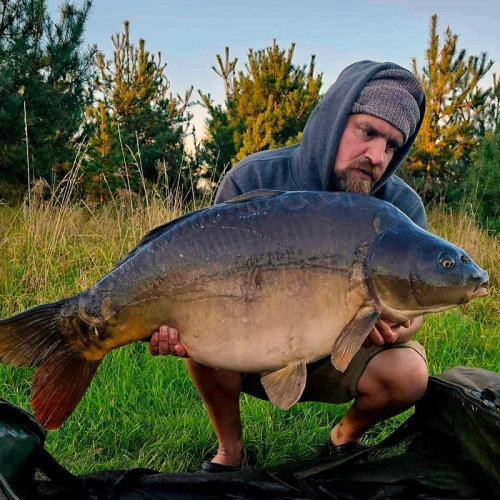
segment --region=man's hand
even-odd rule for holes
[[[411,339],[423,322],[423,315],[414,319],[408,320],[397,324],[388,320],[379,319],[363,344],[364,347],[369,347],[372,345],[382,346],[386,344],[402,343]]]
[[[179,336],[176,329],[164,325],[160,327],[159,332],[154,332],[149,343],[149,348],[150,354],[154,356],[159,355],[170,355],[187,358],[188,354],[184,346],[179,343]]]

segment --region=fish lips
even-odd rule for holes
[[[488,274],[484,271],[484,276],[481,277],[481,281],[478,282],[473,290],[465,296],[464,302],[468,302],[475,297],[482,297],[488,295],[488,289],[490,285],[489,280]]]

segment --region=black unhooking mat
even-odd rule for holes
[[[379,445],[358,452],[341,460],[321,460],[236,473],[216,474],[190,473],[182,474],[163,474],[141,469],[126,471],[104,471],[75,478],[78,484],[64,487],[56,480],[38,479],[24,497],[29,500],[93,499],[97,500],[204,499],[326,499],[355,500],[408,499],[500,499],[500,375],[475,368],[454,368],[438,376],[431,377],[426,395],[417,406],[415,414]]]

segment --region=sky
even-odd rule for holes
[[[500,74],[500,40],[499,36],[500,0],[313,0],[174,0],[94,0],[86,31],[86,42],[95,45],[109,57],[113,50],[110,34],[123,31],[123,20],[129,20],[131,40],[134,44],[141,38],[145,39],[146,49],[153,53],[161,52],[163,61],[167,63],[166,74],[174,94],[183,94],[190,86],[194,86],[193,98],[198,99],[197,89],[211,94],[216,103],[222,103],[224,94],[222,81],[211,68],[216,62],[216,54],[224,55],[224,48],[229,45],[231,58],[238,57],[237,69],[244,69],[249,47],[255,50],[267,48],[275,38],[282,49],[287,49],[295,41],[294,63],[298,65],[308,64],[312,53],[316,55],[316,70],[323,73],[322,93],[326,91],[345,67],[359,60],[392,61],[411,70],[411,59],[416,56],[419,67],[423,66],[428,40],[430,16],[437,13],[439,20],[439,32],[442,36],[447,25],[459,38],[458,48],[464,48],[472,56],[486,51],[494,62],[493,70]],[[199,106],[193,109],[195,126],[201,135],[205,113]],[[61,0],[48,0],[49,11],[56,17]],[[492,84],[490,75],[485,81],[486,86]],[[72,0],[79,6],[83,0]]]

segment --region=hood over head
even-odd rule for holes
[[[353,113],[367,113],[384,119],[403,132],[405,144],[397,150],[384,174],[372,190],[372,195],[384,184],[397,169],[413,144],[422,124],[425,112],[425,96],[415,76],[409,71],[393,63],[379,63],[371,61],[362,61],[347,67],[339,76],[312,113],[305,127],[300,144],[292,156],[292,167],[294,179],[300,190],[316,190],[320,184],[324,190],[328,190],[338,147],[349,115]]]

